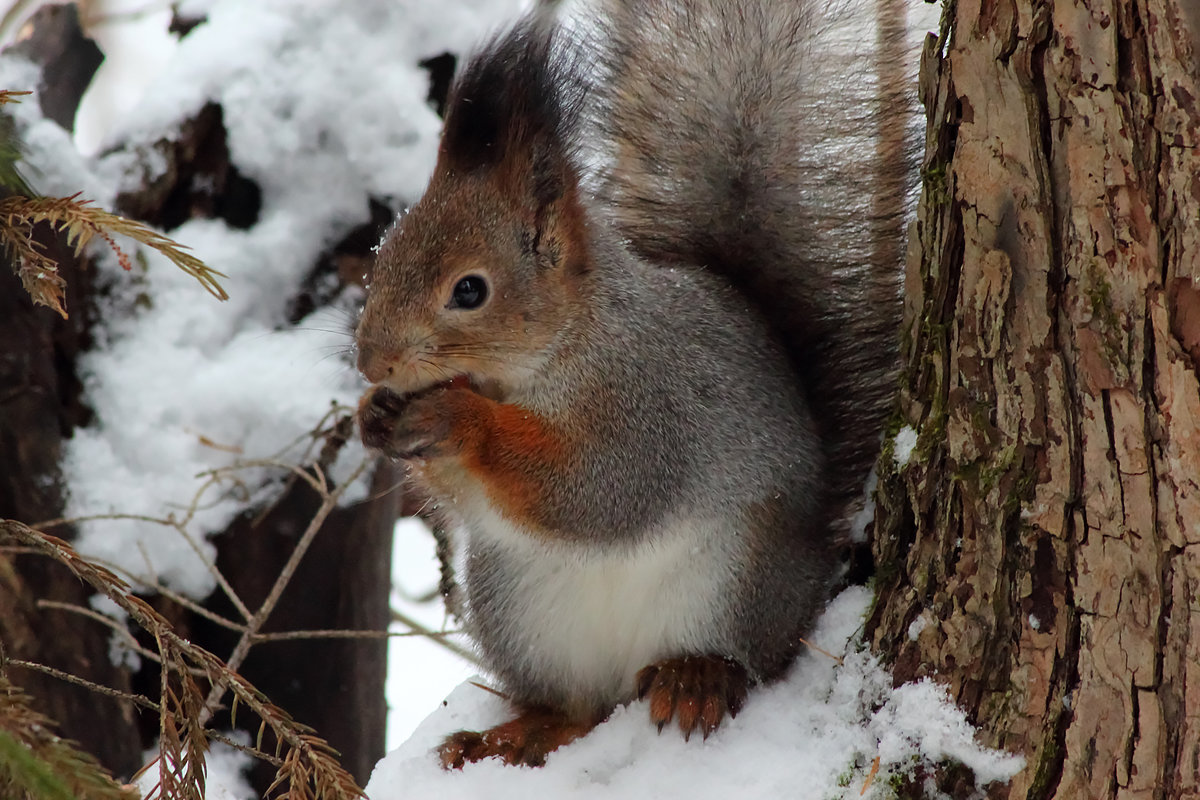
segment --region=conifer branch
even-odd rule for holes
[[[117,783],[92,756],[81,751],[71,742],[55,735],[53,723],[32,709],[29,697],[9,681],[0,662],[0,795],[7,797],[27,796],[43,800],[74,800],[79,797],[94,800],[138,800],[137,796]]]
[[[45,253],[42,245],[34,239],[34,225],[45,223],[66,236],[66,241],[78,257],[89,243],[98,237],[112,249],[122,267],[128,271],[133,267],[129,256],[116,243],[114,235],[123,235],[157,251],[186,273],[195,278],[211,294],[221,300],[229,299],[218,278],[228,277],[207,266],[182,245],[141,223],[100,209],[75,195],[64,198],[28,197],[16,195],[0,200],[0,241],[7,249],[23,285],[35,302],[52,308],[65,318],[67,314],[64,303],[65,282],[59,274],[57,264]]]

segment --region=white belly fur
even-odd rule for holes
[[[655,661],[673,655],[724,652],[723,618],[740,537],[718,521],[679,520],[663,527],[632,548],[608,548],[540,539],[520,530],[489,509],[468,525],[467,542],[486,541],[503,549],[518,567],[511,576],[505,620],[511,620],[500,643],[510,661],[541,676],[560,693],[584,703],[608,706],[630,699],[637,671]]]

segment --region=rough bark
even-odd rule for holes
[[[1176,798],[1200,792],[1200,560],[1200,385],[1200,70],[1192,0],[958,0],[943,42],[930,41],[923,58],[922,92],[930,121],[915,250],[910,260],[901,420],[919,433],[912,461],[902,468],[885,457],[876,543],[880,598],[869,625],[875,646],[894,659],[897,680],[936,675],[981,726],[987,743],[1024,754],[1027,766],[1008,786],[990,788],[992,796],[1015,798]]]

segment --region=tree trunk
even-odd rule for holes
[[[0,411],[0,517],[36,522],[61,516],[62,490],[58,467],[63,432],[70,430],[80,410],[77,398],[79,387],[71,368],[88,332],[82,312],[65,321],[47,307],[34,307],[6,258],[0,258]],[[130,690],[128,671],[113,665],[108,657],[110,630],[78,615],[39,606],[37,600],[48,599],[86,607],[89,590],[64,568],[40,556],[0,553],[0,668],[6,659],[32,661],[126,691]],[[62,730],[116,772],[127,774],[141,765],[143,747],[133,706],[36,672],[12,668],[9,677],[39,701],[39,710],[61,724]],[[63,247],[56,253],[68,286],[68,304],[80,309],[89,284],[85,272]]]
[[[926,46],[921,89],[930,122],[914,253],[909,269],[901,421],[919,434],[909,463],[883,458],[875,554],[880,598],[868,626],[876,648],[893,658],[897,681],[936,675],[982,727],[986,743],[1025,755],[1025,770],[992,795],[1013,798],[1178,798],[1200,792],[1200,558],[1200,385],[1200,82],[1195,0],[957,0],[945,40]]]
[[[92,266],[73,257],[71,249],[44,226],[37,228],[36,237],[59,264],[66,283],[66,303],[73,312],[67,320],[48,308],[34,306],[13,269],[7,252],[0,251],[0,517],[35,523],[61,516],[64,492],[58,466],[63,440],[75,426],[87,423],[88,410],[80,403],[81,384],[75,374],[76,358],[90,345]],[[66,569],[39,556],[0,553],[0,661],[14,659],[35,662],[126,691],[131,688],[128,671],[112,664],[108,655],[110,630],[78,615],[37,604],[43,598],[86,607],[89,590]],[[141,766],[144,749],[134,706],[37,672],[12,667],[8,674],[38,701],[38,709],[60,724],[62,733],[78,742],[113,771],[127,774]],[[73,5],[43,9],[34,17],[32,35],[16,49],[61,78],[38,93],[44,113],[70,128],[77,103],[100,60],[94,43],[82,36]],[[69,538],[70,531],[54,531]]]

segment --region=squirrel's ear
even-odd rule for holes
[[[563,197],[569,185],[573,187],[577,182],[574,170],[564,153],[560,141],[536,142],[531,149],[527,191],[532,205],[540,211]]]
[[[537,148],[531,155],[531,164],[514,177],[525,184],[520,191],[524,194],[526,207],[533,215],[527,219],[528,228],[526,245],[538,265],[548,269],[563,267],[573,275],[587,271],[589,263],[584,210],[579,197],[578,177],[570,160],[560,149],[551,145],[545,149]]]
[[[577,138],[586,82],[581,78],[578,56],[568,35],[544,15],[535,13],[491,41],[467,63],[450,93],[439,161],[451,172],[477,175],[498,186],[500,194],[513,202],[526,229],[525,242],[542,266],[553,267],[565,262],[571,269],[582,270],[586,264],[583,213],[578,194],[578,175],[572,159],[572,142]]]

